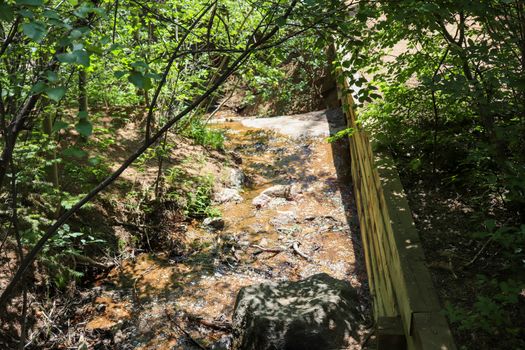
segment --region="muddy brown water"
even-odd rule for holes
[[[325,139],[330,128],[340,127],[340,114],[329,115],[327,124],[326,114],[316,116],[318,123],[305,125],[306,133],[282,134],[287,130],[271,128],[266,120],[258,127],[257,122],[223,121],[213,126],[224,129],[227,137],[226,148],[242,157],[241,167],[249,181],[241,191],[243,201],[239,203],[228,203],[218,206],[226,223],[224,230],[213,231],[203,227],[198,223],[189,226],[184,238],[188,250],[182,255],[165,253],[156,255],[144,253],[124,261],[94,286],[98,291],[98,297],[85,316],[85,331],[109,333],[109,343],[120,349],[199,349],[195,341],[207,348],[227,333],[237,292],[244,286],[272,281],[298,280],[323,271],[336,278],[347,280],[360,291],[363,297],[363,323],[367,322],[368,301],[365,271],[362,262],[346,154],[345,143],[328,144]],[[256,208],[251,201],[263,191],[273,185],[293,185],[294,195],[290,198],[273,198],[267,206]],[[308,115],[281,117],[279,123],[286,123],[286,118],[293,118],[293,125],[301,125],[301,120],[308,120]],[[302,255],[292,247],[294,243]]]

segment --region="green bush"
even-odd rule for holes
[[[202,120],[193,118],[190,122],[188,126],[182,133],[182,135],[194,140],[197,144],[217,150],[224,150],[224,135],[220,130],[216,130],[212,129],[205,124]]]
[[[167,171],[166,179],[169,189],[167,195],[167,199],[176,201],[183,211],[186,216],[195,218],[212,217],[217,217],[221,216],[220,211],[212,206],[214,178],[210,175],[202,176],[191,176],[180,167],[173,167]]]

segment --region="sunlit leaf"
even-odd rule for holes
[[[76,124],[75,129],[84,137],[88,137],[92,134],[93,128],[92,124],[86,119],[82,119]]]
[[[66,156],[77,158],[82,158],[86,156],[87,156],[87,152],[76,147],[69,147],[62,152],[63,155]]]
[[[49,88],[45,90],[47,97],[56,102],[59,102],[64,96],[66,92],[66,88],[62,86],[59,87]]]
[[[38,43],[42,41],[46,34],[46,28],[44,24],[40,22],[36,22],[24,23],[22,26],[24,34],[31,39]]]
[[[69,124],[63,121],[59,120],[54,123],[52,128],[52,132],[54,132],[54,133],[60,130],[65,129],[69,126]]]
[[[39,6],[43,5],[43,0],[16,0],[16,4],[18,5],[35,6]]]

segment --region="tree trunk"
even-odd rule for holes
[[[78,106],[79,112],[88,112],[88,99],[86,87],[87,87],[87,74],[84,68],[79,69],[79,87]]]
[[[56,161],[56,151],[54,150],[47,156],[49,160],[53,161],[53,164],[46,167],[47,180],[52,183],[55,188],[59,189],[59,177],[58,164]],[[51,141],[52,135],[52,127],[53,121],[52,117],[50,113],[45,113],[43,123],[43,131],[48,137]]]

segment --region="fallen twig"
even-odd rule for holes
[[[252,245],[252,247],[258,249],[258,251],[254,252],[254,255],[256,255],[260,254],[264,252],[276,253],[280,253],[285,251],[289,248],[271,248],[263,247],[259,245]]]
[[[139,305],[141,305],[141,303],[139,295],[137,292],[137,282],[145,275],[154,268],[154,266],[150,266],[142,273],[134,279],[132,291],[134,298]]]
[[[181,332],[195,345],[199,348],[203,350],[209,350],[201,344],[196,340],[184,329],[172,318],[168,311],[166,311],[166,315],[167,317],[174,326]]]
[[[192,315],[188,315],[187,317],[189,321],[197,322],[206,327],[225,332],[227,332],[231,333],[232,331],[232,327],[231,323],[227,322],[218,322],[206,320],[202,318],[195,316]]]
[[[75,253],[71,253],[75,259],[77,263],[84,265],[88,265],[101,269],[106,270],[113,267],[115,265],[111,263],[107,264],[106,264],[99,262],[98,262],[91,258],[90,257]]]
[[[308,261],[312,260],[311,259],[309,256],[299,250],[298,245],[300,244],[296,241],[294,241],[292,245],[292,247],[295,253],[302,257]]]
[[[466,268],[470,266],[478,259],[481,254],[486,248],[491,241],[492,241],[493,237],[490,237],[483,245],[481,248],[471,260],[467,263],[462,266],[462,268]]]

